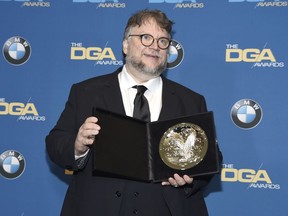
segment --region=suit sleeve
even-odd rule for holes
[[[73,85],[70,92],[68,100],[66,103],[64,110],[61,115],[57,123],[47,136],[46,139],[46,146],[47,152],[51,160],[58,165],[66,169],[73,170],[77,170],[77,162],[75,161],[74,146],[79,127],[76,122],[76,113],[77,109],[76,102],[76,87],[77,86]]]

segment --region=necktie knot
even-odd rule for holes
[[[137,89],[137,94],[143,95],[147,89],[145,86],[141,85],[136,85],[132,87]]]
[[[150,114],[149,105],[147,100],[144,94],[147,89],[145,86],[141,85],[137,85],[132,87],[137,89],[137,93],[134,100],[134,104],[133,117],[149,122],[150,122]]]

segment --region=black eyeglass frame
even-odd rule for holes
[[[169,38],[165,37],[155,38],[150,34],[144,33],[146,34],[131,34],[127,37],[134,36],[140,37],[141,40],[140,40],[143,46],[148,47],[150,47],[154,42],[156,38],[157,41],[157,45],[160,49],[164,50],[168,49],[171,44],[172,39],[171,41]],[[143,38],[144,36],[148,36],[152,38],[153,38],[153,39],[149,45],[145,45],[143,42]],[[165,39],[168,41],[167,45],[168,43],[167,47],[161,47],[159,46],[159,42],[161,39]]]

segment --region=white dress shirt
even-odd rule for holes
[[[151,118],[151,122],[156,121],[158,120],[162,106],[162,85],[163,85],[161,77],[157,77],[150,80],[144,83],[137,83],[133,78],[127,71],[125,66],[124,66],[122,71],[118,74],[118,78],[123,101],[126,115],[132,117],[133,115],[134,103],[134,99],[136,95],[137,91],[137,89],[133,88],[133,86],[138,85],[144,85],[147,89],[144,94],[144,95],[148,101],[149,105],[150,114]]]

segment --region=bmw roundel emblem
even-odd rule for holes
[[[184,51],[182,45],[178,42],[174,40],[172,40],[169,49],[169,55],[167,64],[167,68],[170,69],[178,66],[182,61],[184,57]]]
[[[5,43],[3,47],[3,54],[8,63],[12,64],[13,65],[19,65],[23,64],[28,61],[29,58],[31,54],[31,48],[29,42],[23,38],[18,36],[14,36],[14,37],[9,38]]]
[[[262,118],[262,110],[260,106],[256,101],[249,99],[243,99],[238,101],[233,105],[233,106],[231,110],[231,116],[232,120],[236,126],[237,126],[244,129],[250,129],[256,127],[260,122]]]
[[[9,179],[13,179],[17,178],[21,176],[25,169],[25,160],[22,154],[16,151],[12,150],[7,150],[0,155],[0,174],[5,178]]]

